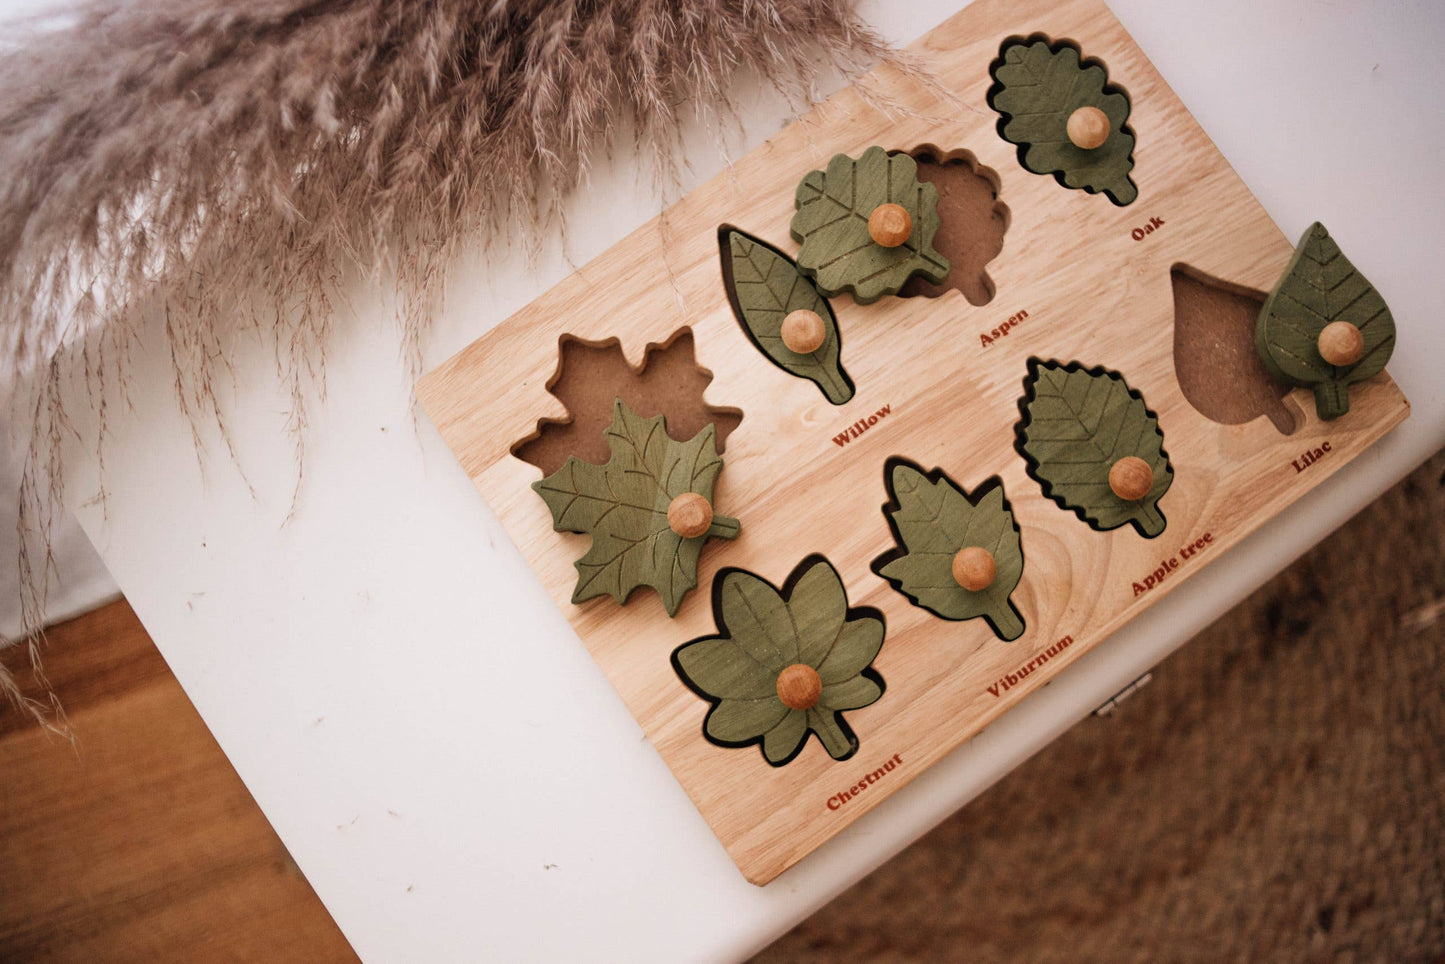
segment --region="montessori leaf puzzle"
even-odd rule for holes
[[[1406,417],[1409,405],[1384,370],[1397,336],[1387,303],[1318,223],[1290,244],[1101,0],[978,0],[913,45],[933,83],[886,66],[829,99],[424,377],[417,393],[429,416],[742,873],[763,885],[834,836],[1167,595],[1362,452]]]

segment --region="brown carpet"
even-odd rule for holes
[[[1440,961],[1445,958],[1445,453],[1440,454],[1160,666],[1153,682],[1108,718],[1087,720],[759,956],[757,961],[828,962],[863,960],[1072,961]]]

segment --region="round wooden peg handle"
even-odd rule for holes
[[[1118,460],[1111,466],[1108,476],[1108,482],[1111,489],[1117,497],[1125,501],[1136,501],[1145,497],[1152,490],[1154,479],[1153,470],[1144,459],[1134,456],[1127,456]]]
[[[813,353],[821,347],[826,338],[826,328],[824,320],[818,313],[808,309],[796,309],[783,318],[780,334],[784,344],[790,352],[804,355]]]
[[[1355,365],[1364,354],[1364,337],[1359,328],[1348,322],[1336,321],[1325,325],[1318,336],[1317,347],[1322,358],[1330,365],[1340,367]]]
[[[963,589],[973,592],[981,591],[991,586],[996,577],[997,567],[995,557],[986,549],[974,545],[959,550],[952,560],[952,576]]]
[[[706,534],[713,521],[713,508],[709,501],[699,493],[687,492],[677,496],[670,502],[667,512],[668,525],[675,534],[684,539],[698,538]]]
[[[820,676],[816,669],[806,664],[798,663],[786,667],[779,675],[776,682],[777,695],[784,705],[795,710],[808,710],[817,704],[821,696],[822,685]]]
[[[881,246],[891,248],[897,247],[907,242],[912,230],[912,219],[907,209],[898,204],[889,202],[875,206],[868,219],[868,232],[873,241]]]
[[[1095,150],[1107,141],[1110,134],[1110,122],[1108,117],[1101,109],[1091,106],[1077,108],[1069,117],[1066,124],[1066,130],[1069,140],[1077,147],[1083,150]]]

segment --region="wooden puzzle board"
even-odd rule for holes
[[[1263,416],[1241,426],[1210,422],[1185,400],[1175,375],[1172,268],[1179,264],[1246,288],[1268,291],[1294,249],[1105,6],[1097,0],[979,0],[934,30],[911,48],[960,103],[951,103],[891,68],[876,70],[866,81],[912,110],[891,117],[845,89],[423,378],[417,393],[428,414],[746,878],[766,883],[895,792],[1124,624],[1349,461],[1406,417],[1409,405],[1387,375],[1352,387],[1350,414],[1322,424],[1304,388],[1290,394],[1298,428],[1285,437]],[[745,413],[727,443],[714,503],[743,522],[742,538],[705,544],[696,588],[670,620],[650,589],[621,607],[606,597],[573,606],[574,562],[587,548],[588,537],[554,532],[547,508],[530,487],[542,472],[509,453],[544,418],[564,418],[564,407],[547,392],[564,334],[597,341],[618,337],[631,362],[684,326],[695,334],[698,363],[715,374],[706,399]],[[1001,254],[988,265],[998,293],[979,308],[952,290],[937,298],[887,298],[868,306],[832,298],[842,337],[842,362],[858,389],[846,405],[829,405],[815,385],[777,369],[750,344],[728,304],[719,266],[717,227],[729,223],[795,254],[788,228],[798,179],[839,152],[857,155],[873,144],[907,151],[924,144],[969,151],[999,176],[1011,219]],[[876,606],[886,617],[887,638],[873,667],[887,682],[882,700],[846,716],[861,745],[850,760],[833,761],[814,738],[787,766],[771,767],[756,747],[727,749],[708,742],[701,731],[708,704],[683,686],[668,659],[677,645],[716,631],[709,589],[719,567],[740,566],[778,585],[811,552],[824,554],[841,573],[851,606]],[[1100,533],[1044,496],[1013,445],[1027,359],[1032,356],[1117,369],[1157,413],[1176,478],[1159,505],[1169,525],[1152,541],[1128,527]],[[893,542],[884,515],[883,464],[896,454],[944,471],[967,489],[1000,475],[1024,537],[1025,573],[1013,597],[1028,626],[1021,639],[1003,643],[982,620],[947,622],[912,604],[868,567]],[[985,98],[1002,41],[1037,32],[1078,43],[1131,98],[1138,200],[1123,208],[1022,169]],[[894,769],[840,805],[838,796],[892,759]],[[1141,594],[1133,588],[1171,558],[1181,561],[1158,585]],[[887,414],[845,446],[833,437],[886,408]],[[1058,655],[1010,687],[1002,684],[1051,646]],[[1017,325],[985,346],[982,336],[1026,313]],[[1327,443],[1323,456],[1300,470],[1302,455]],[[1182,559],[1181,549],[1208,536],[1203,548]],[[1138,241],[1134,231],[1161,221]]]

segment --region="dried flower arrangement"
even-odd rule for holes
[[[211,421],[227,438],[214,385],[225,373],[225,347],[235,330],[254,329],[273,339],[298,447],[343,274],[397,278],[405,356],[416,365],[423,326],[459,246],[508,230],[535,239],[558,223],[556,201],[583,181],[591,163],[630,119],[639,151],[663,183],[675,180],[679,120],[698,115],[718,126],[736,113],[728,92],[737,74],[757,74],[803,107],[826,70],[853,75],[880,59],[913,69],[853,16],[849,0],[266,0],[239,5],[215,0],[83,0],[32,28],[0,61],[0,337],[15,420],[30,423],[21,493],[23,607],[37,676],[51,513],[62,497],[61,440],[68,430],[65,401],[78,392],[98,412],[103,440],[106,399],[126,381],[128,351],[144,319],[163,312],[180,405],[193,423]],[[64,728],[57,709],[27,700],[0,667],[0,690],[40,722]]]

